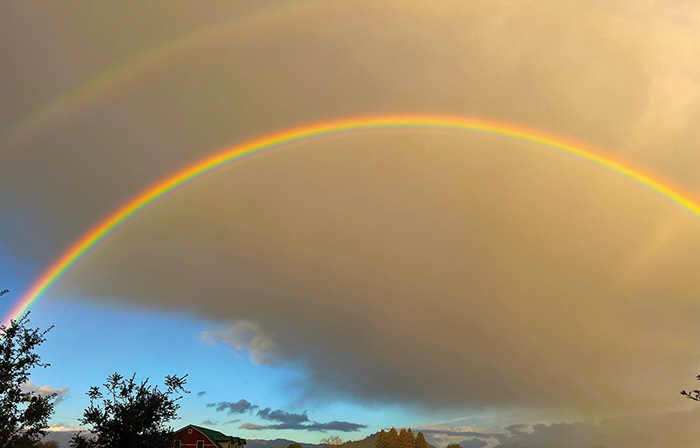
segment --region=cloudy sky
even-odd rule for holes
[[[436,446],[456,442],[465,447],[693,447],[700,443],[700,408],[678,394],[700,373],[700,292],[700,219],[673,202],[617,173],[531,144],[465,131],[390,130],[356,131],[302,142],[235,163],[173,193],[132,218],[82,258],[31,310],[34,325],[56,326],[40,352],[52,368],[36,372],[27,387],[61,392],[52,423],[58,430],[74,428],[87,402],[85,392],[115,371],[157,381],[167,374],[189,374],[189,390],[175,426],[194,422],[245,438],[287,438],[313,443],[331,434],[354,440],[391,425],[421,428]],[[578,141],[639,167],[698,198],[700,192],[700,6],[694,1],[363,1],[215,1],[191,3],[170,0],[132,3],[10,2],[0,3],[0,289],[12,290],[0,303],[3,317],[44,269],[103,217],[167,175],[235,143],[283,129],[334,118],[401,113],[442,114],[497,120]]]

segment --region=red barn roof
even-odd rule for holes
[[[245,445],[247,440],[236,437],[226,435],[221,432],[214,430],[194,425],[188,425],[176,431],[174,436],[175,440],[180,440],[182,444],[180,448],[185,448],[191,446],[196,447],[196,442],[201,441],[203,436],[205,440],[204,447],[225,448],[229,447],[229,443],[237,445]]]

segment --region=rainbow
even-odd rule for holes
[[[700,218],[700,203],[687,192],[624,161],[582,144],[570,141],[539,131],[515,125],[479,119],[454,116],[430,115],[384,115],[378,116],[355,117],[315,123],[277,132],[234,145],[192,164],[150,187],[106,217],[70,247],[33,283],[7,315],[5,322],[21,317],[88,251],[131,217],[167,194],[244,157],[300,141],[352,131],[363,131],[395,129],[410,130],[447,130],[468,131],[507,138],[538,145],[587,161],[626,177],[656,192],[696,216]]]
[[[187,54],[206,46],[213,45],[229,40],[241,39],[272,27],[279,26],[285,21],[293,19],[308,11],[314,3],[307,3],[303,5],[275,4],[267,7],[243,19],[235,18],[215,27],[199,30],[174,39],[145,48],[100,72],[94,77],[30,111],[5,129],[0,130],[0,156],[6,156],[12,148],[51,125],[103,99],[127,89],[144,76],[161,68],[180,55]]]

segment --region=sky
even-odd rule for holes
[[[34,372],[27,388],[59,392],[51,423],[54,430],[76,430],[87,402],[86,391],[115,371],[160,384],[166,374],[188,374],[188,390],[174,426],[199,424],[247,439],[285,438],[314,443],[330,435],[357,440],[382,428],[411,426],[438,447],[460,442],[463,448],[502,447],[694,447],[700,439],[700,407],[679,395],[700,373],[699,335],[700,217],[620,174],[536,144],[459,130],[374,129],[305,140],[238,161],[168,194],[128,220],[87,253],[45,293],[32,309],[32,325],[55,326],[39,353],[52,367]],[[270,133],[326,120],[372,115],[433,114],[494,120],[579,142],[649,173],[697,199],[700,195],[700,7],[695,1],[463,1],[215,1],[193,3],[159,0],[132,3],[0,2],[0,289],[11,290],[0,302],[3,317],[50,264],[104,217],[166,176],[235,144]]]

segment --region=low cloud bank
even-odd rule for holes
[[[450,443],[458,443],[464,448],[563,448],[659,448],[663,447],[686,448],[696,448],[700,439],[700,409],[631,417],[609,418],[596,423],[590,422],[581,422],[541,424],[522,424],[512,425],[504,429],[478,430],[471,428],[432,427],[420,429],[430,443],[443,447]]]
[[[255,415],[259,418],[263,420],[276,423],[268,424],[257,424],[249,422],[242,423],[238,428],[255,431],[269,429],[274,430],[298,430],[318,432],[336,431],[345,432],[351,432],[358,431],[367,427],[366,425],[342,421],[334,421],[323,423],[311,421],[308,416],[306,411],[299,413],[293,413],[278,409],[274,410],[269,407],[261,409],[258,405],[254,405],[245,399],[241,399],[234,403],[230,402],[208,403],[205,407],[212,408],[216,407],[216,412],[226,412],[230,415],[251,412],[256,409],[260,409]],[[236,419],[225,423],[234,423],[240,420]]]

